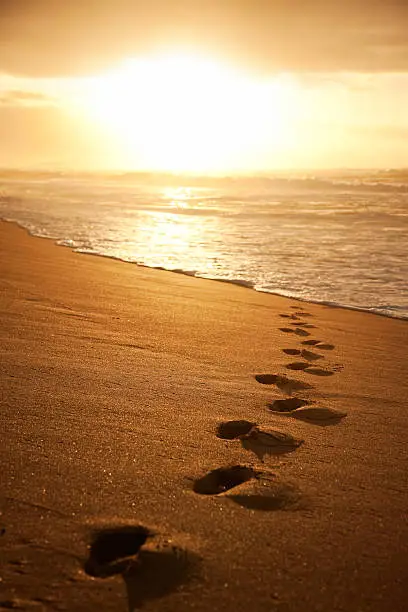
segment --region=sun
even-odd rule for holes
[[[83,80],[81,88],[81,106],[89,121],[97,122],[101,130],[108,132],[120,145],[131,166],[157,171],[215,173],[251,165],[250,160],[272,148],[276,153],[287,145],[291,138],[291,110],[294,105],[294,93],[283,80],[258,81],[221,62],[196,55],[174,54],[126,60],[110,73]]]

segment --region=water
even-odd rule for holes
[[[0,181],[0,217],[17,222],[35,235],[48,237],[77,251],[112,257],[146,266],[159,267],[202,277],[236,282],[255,289],[316,302],[328,303],[365,310],[401,318],[408,318],[408,182],[391,180],[381,182],[374,177],[358,176],[346,181],[340,179],[216,181],[193,187],[170,187],[107,178],[50,178]]]

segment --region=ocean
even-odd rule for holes
[[[157,179],[128,175],[123,177],[50,175],[7,177],[0,180],[0,218],[17,223],[34,235],[47,237],[78,252],[110,257],[145,266],[161,268],[200,277],[235,283],[257,290],[314,302],[359,309],[398,318],[408,318],[408,177],[403,175],[353,173],[346,176],[259,178],[225,179],[177,179],[173,177]]]

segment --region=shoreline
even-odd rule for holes
[[[1,295],[2,444],[0,448],[0,543],[2,555],[0,609],[66,610],[70,612],[147,610],[183,612],[234,611],[250,607],[255,612],[299,612],[299,601],[308,612],[383,611],[406,612],[408,539],[406,473],[408,464],[406,399],[408,395],[408,328],[402,319],[366,316],[370,313],[313,304],[180,274],[157,274],[157,270],[102,257],[84,257],[68,248],[59,250],[51,240],[34,237],[14,223],[0,223]],[[236,434],[234,421],[246,421],[245,432]],[[131,546],[123,550],[123,537]],[[293,400],[304,404],[294,409]]]
[[[46,236],[42,236],[34,233],[18,221],[14,220],[9,220],[0,216],[0,223],[8,223],[13,224],[26,231],[29,236],[52,241],[55,246],[67,248],[75,253],[103,258],[154,270],[158,270],[200,279],[229,284],[261,293],[284,298],[307,304],[315,304],[333,308],[337,308],[365,313],[398,320],[408,321],[408,315],[399,316],[395,314],[389,314],[382,312],[378,312],[362,307],[349,305],[328,301],[308,300],[297,296],[285,295],[281,293],[262,289],[256,289],[254,285],[251,281],[243,281],[224,278],[211,278],[198,275],[193,271],[178,269],[169,269],[162,266],[151,266],[141,263],[129,261],[116,257],[99,253],[84,252],[79,249],[78,250],[66,244],[58,244],[66,239],[56,239]]]

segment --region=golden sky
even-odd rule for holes
[[[384,167],[408,166],[408,2],[355,0],[342,2],[323,1],[225,0],[151,0],[147,3],[133,0],[2,0],[0,7],[0,167],[92,169],[143,169],[214,173],[251,172],[285,168]]]

